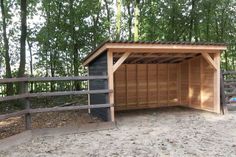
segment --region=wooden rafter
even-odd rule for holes
[[[188,58],[191,58],[195,56],[197,54],[191,54],[189,55],[184,56],[186,57],[177,58],[170,61],[170,63],[180,62]]]
[[[117,70],[120,65],[128,58],[131,53],[132,52],[125,52],[113,66],[113,73]]]
[[[172,58],[165,58],[157,62],[159,63],[163,63],[168,62],[168,61],[174,59]]]
[[[133,63],[137,63],[139,61],[144,59],[144,57],[147,58],[145,57],[149,57],[153,54],[151,53],[149,54],[144,55],[146,56],[140,57],[130,62],[132,64]]]
[[[157,55],[152,58],[149,59],[144,62],[146,63],[150,63],[157,60],[157,59],[162,58],[170,58],[174,59],[179,58],[177,59],[182,58],[184,58],[182,59],[187,58],[185,57],[189,55],[183,54],[159,54],[157,57]]]
[[[208,53],[204,52],[201,53],[204,59],[216,70],[217,70],[217,66],[215,62],[210,56]]]
[[[150,63],[160,58],[162,58],[166,56],[159,55],[157,56],[156,56],[152,58],[145,61],[145,63]]]

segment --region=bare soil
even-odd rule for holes
[[[151,110],[143,110],[119,113],[117,116],[117,128],[110,130],[106,130],[75,134],[45,136],[32,138],[34,139],[21,145],[10,148],[0,153],[0,156],[8,157],[9,156],[17,157],[48,156],[56,157],[60,156],[65,157],[72,157],[76,156],[83,157],[87,156],[94,157],[129,157],[133,156],[150,157],[163,157],[167,156],[176,157],[204,157],[208,156],[213,157],[236,157],[236,112],[231,112],[227,115],[219,115],[202,111],[179,108],[161,108],[163,109]]]
[[[69,111],[65,112],[53,112],[43,113],[33,114],[32,117],[32,127],[33,129],[46,128],[55,128],[60,127],[80,125],[88,123],[92,123],[100,121],[99,119],[90,116],[86,113],[82,111]],[[25,120],[24,116],[19,116],[17,117],[13,117],[6,120],[4,120],[0,121],[0,139],[2,139],[22,132],[25,131]]]

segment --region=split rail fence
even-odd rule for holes
[[[25,108],[24,110],[19,111],[11,113],[0,115],[0,120],[8,119],[8,118],[16,116],[20,116],[25,115],[25,123],[26,129],[31,129],[31,114],[35,113],[50,112],[66,111],[73,110],[92,109],[103,108],[108,108],[112,106],[114,104],[90,104],[89,97],[90,99],[90,94],[108,94],[112,92],[114,92],[108,89],[90,90],[87,86],[87,90],[73,91],[62,91],[50,92],[30,93],[29,90],[28,85],[33,82],[35,83],[44,82],[66,81],[85,81],[89,82],[89,80],[106,80],[109,78],[106,76],[79,76],[77,77],[46,77],[30,78],[28,77],[18,78],[0,79],[0,84],[16,83],[20,83],[24,86],[24,90],[25,91],[20,94],[11,96],[0,97],[0,102],[5,102],[13,100],[24,100]],[[84,95],[84,94],[88,95],[88,104],[86,105],[69,106],[61,107],[42,108],[38,108],[32,109],[31,106],[30,99],[35,98],[41,98],[50,97],[63,96],[80,95]]]
[[[226,106],[232,103],[236,103],[236,76],[236,71],[223,71],[221,77],[221,98],[222,102],[221,103],[225,105],[223,106]],[[235,99],[231,99],[234,98],[235,98]]]

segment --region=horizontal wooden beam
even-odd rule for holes
[[[203,50],[188,49],[184,50],[186,49],[132,49],[122,48],[114,49],[116,48],[111,48],[108,50],[115,52],[121,53],[122,52],[129,52],[145,54],[146,53],[154,53],[152,54],[159,53],[165,54],[172,53],[178,53],[180,54],[193,53],[197,54],[202,52],[213,53],[220,53],[220,51],[214,50],[207,50],[201,49]]]
[[[193,56],[197,54],[191,54],[175,53],[170,54],[154,53],[150,53],[146,54],[148,53],[142,54],[135,53],[133,54],[131,53],[129,57],[130,58],[138,58],[136,59],[141,58],[145,58],[160,57],[164,57],[162,58],[167,57],[173,57],[186,58],[188,56]],[[117,56],[113,58],[116,58],[123,56],[121,55],[115,55]]]
[[[214,53],[219,53],[222,51],[227,49],[227,46],[221,45],[191,45],[171,44],[149,44],[141,43],[143,44],[127,43],[106,43],[85,60],[83,64],[84,66],[87,65],[95,58],[99,55],[107,50],[107,51],[118,52],[126,52],[145,53],[151,53],[149,52],[156,53],[199,53],[203,52]]]
[[[215,45],[184,45],[174,44],[170,45],[166,44],[138,44],[122,43],[124,44],[118,43],[108,43],[105,45],[107,49],[128,49],[133,50],[134,53],[136,49],[137,50],[178,50],[185,51],[190,50],[206,51],[211,50],[215,51],[226,50],[227,48],[227,46]],[[113,51],[116,52],[120,52],[118,51]]]
[[[221,74],[226,75],[236,75],[236,71],[225,71]]]
[[[17,95],[12,96],[0,97],[0,102],[7,101],[22,99],[29,98],[38,98],[45,97],[62,96],[75,95],[92,94],[104,94],[112,92],[113,91],[109,90],[103,89],[105,90],[94,90],[78,91],[65,91],[53,92],[49,92],[33,93],[29,93]]]
[[[95,58],[98,56],[107,49],[106,43],[105,45],[101,47],[94,53],[92,51],[93,54],[89,57],[82,63],[83,65],[84,66],[85,66],[89,63]]]
[[[90,109],[103,108],[107,108],[113,106],[113,104],[93,104],[91,105],[79,105],[75,106],[59,107],[45,108],[31,109],[27,109],[11,113],[0,115],[0,120],[8,119],[9,118],[18,116],[22,116],[28,113],[34,113],[51,112],[57,112],[66,111],[75,110]]]
[[[8,78],[0,79],[0,84],[10,83],[25,82],[39,82],[56,81],[80,81],[91,80],[108,79],[108,77],[106,76],[75,76],[73,77],[36,77],[32,78],[28,77],[18,78]]]
[[[236,79],[226,79],[228,80],[224,80],[224,82],[236,82]]]
[[[95,105],[86,105],[74,106],[60,107],[44,108],[33,109],[29,109],[29,113],[35,113],[50,112],[55,112],[66,111],[75,110],[90,109],[103,108],[107,108],[112,106],[114,105],[108,104],[97,104]]]
[[[211,65],[213,69],[217,70],[217,66],[213,59],[212,59],[208,53],[204,52],[201,53],[204,59]]]
[[[131,53],[132,52],[126,52],[120,57],[122,58],[118,58],[120,59],[114,64],[112,69],[113,71],[113,73],[117,70],[120,65],[128,58]]]
[[[225,96],[236,96],[236,92],[232,92],[230,93],[226,93]]]

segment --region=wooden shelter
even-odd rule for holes
[[[88,87],[92,90],[96,89],[109,88],[112,92],[106,95],[96,94],[92,94],[89,99],[92,104],[107,103],[113,104],[113,107],[102,109],[93,109],[91,112],[106,119],[109,118],[113,121],[115,120],[115,111],[135,109],[154,108],[168,106],[184,106],[213,112],[220,113],[220,55],[222,51],[227,49],[226,44],[216,43],[201,43],[179,42],[145,42],[123,41],[106,41],[87,56],[84,60],[83,65],[88,67],[89,75],[108,75],[108,80],[99,81],[91,80]]]

